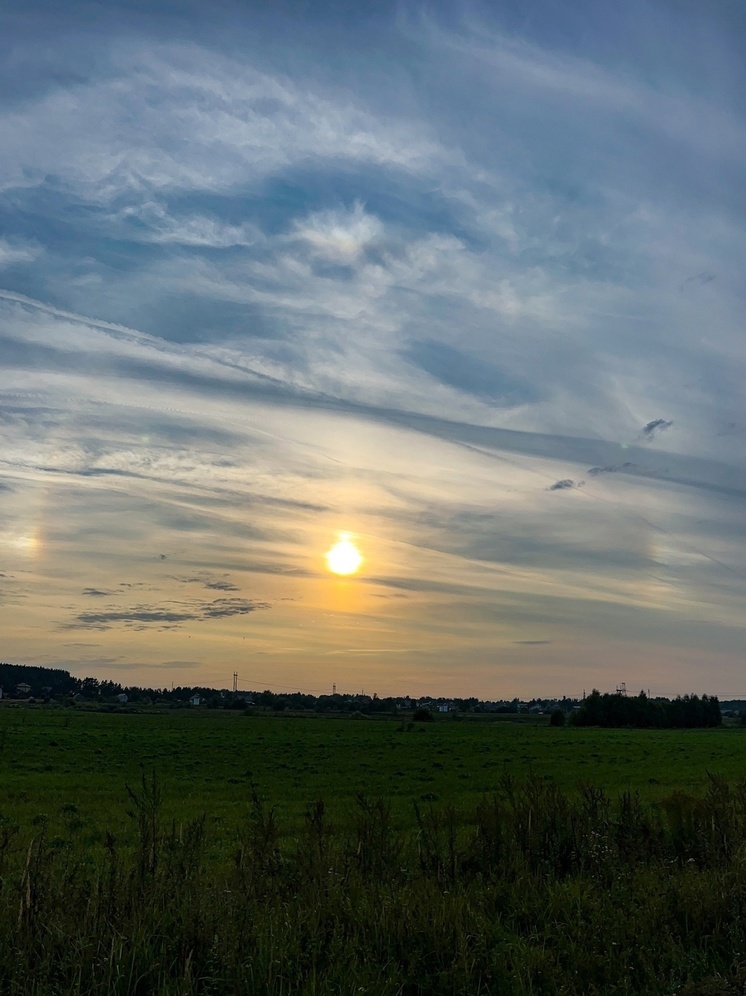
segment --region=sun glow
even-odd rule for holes
[[[40,544],[39,538],[36,532],[14,534],[8,533],[0,535],[0,541],[10,548],[29,556],[36,554],[39,550]]]
[[[329,570],[338,575],[349,575],[355,573],[363,562],[363,558],[359,551],[347,534],[341,534],[338,542],[331,547],[325,555]]]

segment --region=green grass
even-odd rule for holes
[[[746,729],[632,731],[549,728],[547,719],[540,723],[441,720],[408,730],[402,721],[243,716],[239,713],[198,711],[116,714],[58,708],[7,708],[0,708],[0,811],[25,821],[42,814],[52,817],[67,804],[74,803],[82,817],[100,828],[122,822],[126,783],[137,783],[142,771],[156,771],[164,794],[164,810],[169,817],[189,820],[206,813],[211,821],[232,826],[244,818],[252,787],[286,819],[296,822],[308,801],[323,796],[331,812],[343,812],[357,793],[391,798],[396,816],[411,821],[415,801],[470,806],[495,789],[504,773],[521,780],[533,775],[570,791],[589,782],[615,795],[624,790],[636,791],[646,800],[660,799],[676,789],[693,790],[705,785],[708,771],[735,782],[746,774]]]
[[[203,712],[105,714],[79,709],[2,707],[0,720],[0,996],[216,996],[226,994],[337,996],[358,993],[386,996],[602,996],[733,996],[746,991],[746,731],[736,727],[705,731],[640,731],[557,729],[538,723],[443,720],[411,729],[401,721],[274,718]]]

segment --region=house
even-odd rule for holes
[[[199,706],[202,701],[201,696],[196,693],[190,697],[189,701],[191,705],[195,706]]]
[[[17,683],[16,688],[17,692],[21,695],[28,695],[31,691],[31,686],[24,682],[22,682],[18,684]]]
[[[128,697],[126,693],[119,693],[116,697],[118,703],[122,704],[126,704],[128,700]]]

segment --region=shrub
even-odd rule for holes
[[[413,722],[433,722],[434,718],[430,711],[424,708],[420,708],[415,711],[413,715]]]

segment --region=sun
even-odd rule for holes
[[[355,573],[363,562],[363,558],[359,551],[347,534],[341,534],[338,542],[331,547],[325,555],[329,570],[338,575],[349,575]]]

